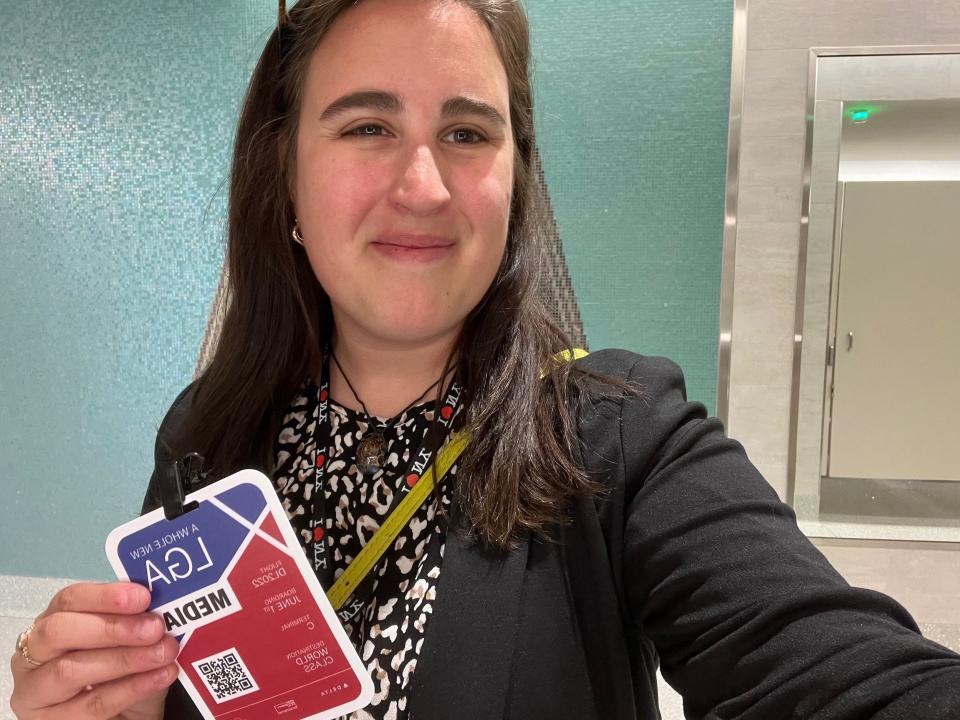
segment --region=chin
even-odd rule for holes
[[[410,308],[406,308],[399,311],[395,308],[393,312],[388,314],[370,330],[379,337],[392,342],[407,344],[433,341],[445,335],[456,333],[462,325],[466,315],[462,317],[456,316],[440,315],[433,312],[423,312]]]
[[[428,323],[424,322],[410,323],[409,319],[404,323],[399,322],[387,328],[383,328],[381,336],[394,342],[407,344],[428,343],[446,335],[451,335],[459,331],[462,321],[451,324],[445,323]]]

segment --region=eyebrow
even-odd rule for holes
[[[320,115],[320,121],[327,121],[352,109],[370,109],[395,114],[403,113],[404,104],[398,96],[391,92],[376,90],[365,90],[347,94],[332,102]],[[477,115],[505,128],[506,122],[502,114],[492,105],[480,100],[463,96],[456,96],[445,101],[441,109],[441,115],[446,118],[467,115]]]
[[[484,118],[502,127],[506,127],[506,121],[499,111],[493,106],[481,100],[460,96],[448,99],[444,103],[441,111],[442,117],[453,117],[467,115],[476,115]]]
[[[331,119],[352,109],[367,108],[390,113],[400,113],[403,109],[402,101],[395,94],[384,91],[359,91],[342,96],[330,104],[320,115],[320,120],[325,121]]]

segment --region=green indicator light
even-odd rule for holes
[[[856,110],[851,113],[851,118],[854,123],[863,123],[868,121],[870,116],[870,110]]]

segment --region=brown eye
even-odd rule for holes
[[[465,128],[461,128],[452,131],[445,136],[445,138],[450,138],[452,143],[470,145],[477,144],[485,142],[486,138],[481,135],[477,132],[473,130]]]
[[[348,131],[344,134],[348,136],[360,137],[375,136],[381,136],[385,134],[385,129],[381,126],[373,124],[368,124],[359,126]]]

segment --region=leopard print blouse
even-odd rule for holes
[[[348,720],[401,720],[408,717],[408,695],[436,595],[443,553],[451,485],[457,469],[455,465],[429,500],[422,505],[376,567],[372,600],[344,627],[373,679],[375,691],[371,705],[348,716]],[[323,518],[328,552],[337,579],[386,518],[404,466],[426,433],[434,416],[435,402],[424,402],[409,409],[385,433],[387,448],[385,466],[372,477],[361,479],[354,461],[356,445],[369,429],[363,415],[329,400],[330,437],[327,449],[329,486],[324,488],[327,517]],[[315,490],[316,429],[319,415],[319,396],[316,384],[307,380],[285,413],[278,438],[273,476],[277,493],[308,557],[312,556],[311,498]]]

